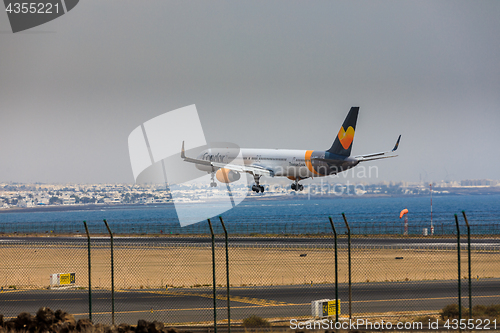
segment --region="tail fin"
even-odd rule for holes
[[[351,107],[351,108],[332,146],[327,152],[343,156],[350,156],[351,152],[352,144],[354,138],[355,130],[359,109],[359,107]]]

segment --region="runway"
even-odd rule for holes
[[[397,237],[352,237],[351,244],[352,248],[375,248],[420,249],[449,249],[456,248],[456,237],[417,237],[399,236]],[[276,247],[280,248],[301,247],[311,248],[324,247],[333,247],[333,236],[328,238],[302,237],[229,237],[229,245],[235,247]],[[139,247],[150,246],[211,246],[211,237],[180,237],[174,236],[152,237],[132,237],[114,236],[115,246]],[[0,237],[0,245],[8,245],[9,243],[38,245],[39,246],[65,244],[73,246],[86,246],[87,238],[80,236],[73,237]],[[476,250],[495,251],[500,251],[500,238],[471,238],[471,248]],[[97,246],[109,244],[109,237],[98,236],[100,237],[92,237],[92,244]],[[338,237],[338,248],[347,248],[347,237]],[[217,246],[223,246],[225,240],[221,237],[216,237]],[[461,237],[461,247],[467,247],[466,237]]]
[[[177,288],[166,290],[116,290],[115,295],[115,322],[135,324],[140,319],[161,321],[173,324],[200,322],[209,322],[213,320],[213,301],[212,288]],[[404,282],[359,283],[352,285],[352,312],[354,316],[368,316],[374,313],[379,313],[401,311],[434,312],[449,304],[457,303],[457,281],[410,281]],[[231,287],[231,320],[240,320],[254,314],[268,318],[295,318],[311,316],[311,301],[324,298],[335,299],[335,286],[331,284],[310,285],[299,285],[258,287]],[[88,290],[37,290],[11,291],[0,292],[0,312],[7,317],[14,316],[24,311],[35,313],[41,306],[47,306],[54,310],[61,309],[73,314],[78,318],[87,317],[89,308]],[[473,305],[482,304],[500,304],[500,279],[481,279],[472,281]],[[98,322],[111,322],[111,292],[107,290],[93,290],[92,297],[93,321]],[[217,319],[222,320],[227,319],[227,301],[225,288],[218,288],[217,299]],[[348,315],[348,289],[346,284],[339,284],[339,297],[341,301],[341,315]],[[462,280],[462,305],[468,308],[468,297],[467,280]]]

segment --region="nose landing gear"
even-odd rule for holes
[[[210,186],[213,187],[217,187],[217,184],[214,179],[215,173],[213,170],[211,173],[211,181]]]

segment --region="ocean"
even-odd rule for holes
[[[430,197],[310,197],[305,196],[291,199],[269,199],[264,196],[261,200],[253,198],[247,199],[231,210],[221,215],[231,234],[304,234],[331,233],[331,227],[328,219],[330,215],[340,233],[347,232],[341,214],[344,212],[354,234],[393,234],[402,232],[405,223],[398,217],[401,210],[408,209],[408,234],[422,234],[425,227],[431,232],[431,216]],[[205,234],[209,232],[206,221],[185,227],[180,227],[173,204],[152,205],[116,206],[98,206],[90,210],[86,207],[69,210],[48,210],[5,212],[0,213],[0,233],[84,233],[82,221],[86,220],[92,233],[105,233],[106,229],[102,221],[106,219],[116,234]],[[456,232],[454,214],[458,214],[460,224],[465,233],[465,225],[461,212],[466,211],[473,234],[500,234],[500,195],[440,196],[434,195],[433,200],[433,208],[432,221],[435,234],[452,234]],[[218,218],[212,218],[217,233],[222,231]],[[193,209],[197,209],[197,204],[190,204]]]

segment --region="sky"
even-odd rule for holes
[[[378,167],[378,176],[367,181],[429,181],[475,179],[500,179],[500,42],[500,1],[250,1],[82,0],[73,10],[55,20],[23,32],[12,34],[6,13],[0,10],[0,182],[87,183],[134,183],[128,152],[128,135],[142,123],[166,112],[195,103],[208,142],[228,141],[245,148],[279,148],[325,150],[330,147],[350,107],[359,106],[360,110],[352,152],[354,156],[392,149],[398,135],[402,135],[398,158],[369,162]]]

